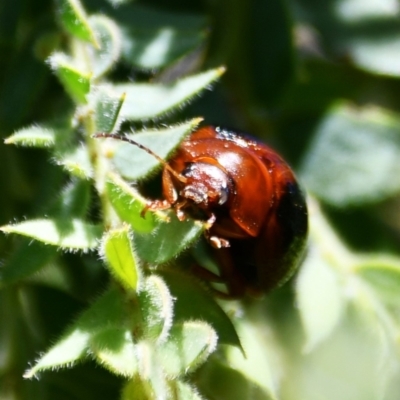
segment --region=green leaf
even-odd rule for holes
[[[203,397],[200,396],[196,389],[187,383],[179,380],[172,380],[174,381],[170,381],[171,392],[174,393],[176,399],[179,400],[203,400]]]
[[[355,273],[371,286],[377,294],[380,301],[392,306],[397,307],[399,303],[400,283],[400,261],[399,259],[386,256],[365,256],[359,260],[355,268]]]
[[[151,394],[149,399],[154,399],[163,398],[167,392],[168,389],[167,384],[167,377],[166,377],[161,364],[158,358],[159,349],[153,343],[146,341],[140,341],[136,346],[136,351],[140,358],[139,363],[140,363],[139,374],[143,382],[144,383],[148,384],[148,388]]]
[[[128,120],[146,120],[155,118],[163,115],[175,109],[207,88],[224,73],[225,69],[221,67],[214,69],[195,75],[190,76],[168,84],[160,84],[154,83],[150,84],[132,83],[115,85],[115,88],[119,94],[126,93],[126,100],[123,105],[121,111],[122,117]]]
[[[326,202],[335,206],[340,207],[381,201],[400,192],[400,127],[400,119],[379,109],[364,108],[360,110],[356,110],[347,105],[340,105],[329,112],[317,129],[315,137],[304,161],[302,169],[302,175],[308,189]]]
[[[400,28],[398,24],[398,6],[396,2],[391,0],[368,1],[352,0],[342,0],[332,3],[332,7],[327,8],[324,4],[316,0],[301,3],[301,13],[297,13],[303,15],[302,23],[306,14],[305,19],[313,23],[315,29],[321,37],[320,44],[324,46],[323,51],[338,58],[347,57],[348,61],[359,67],[373,73],[398,77],[400,73],[400,58],[397,50],[400,37]]]
[[[73,272],[64,264],[62,259],[55,257],[58,255],[56,248],[42,245],[48,251],[53,250],[55,259],[44,265],[38,270],[38,272],[27,277],[25,281],[28,284],[43,287],[43,286],[61,291],[71,296],[76,297],[79,290],[75,289],[76,282],[74,279]],[[86,296],[84,293],[82,297]]]
[[[270,396],[268,391],[262,390],[254,381],[251,376],[248,378],[234,367],[226,364],[216,357],[211,357],[210,359],[201,369],[200,379],[196,381],[197,386],[207,399],[212,398],[220,399],[239,400],[247,399],[258,400],[275,400],[275,398]],[[262,353],[265,353],[263,349]]]
[[[159,277],[151,274],[144,282],[138,294],[140,308],[144,319],[143,328],[143,337],[146,339],[157,340],[158,343],[162,343],[167,337],[172,324],[173,312],[173,305],[174,301],[165,282]]]
[[[133,400],[131,399],[140,400],[152,400],[156,398],[153,390],[150,383],[142,379],[139,375],[136,375],[124,385],[121,396],[121,400]]]
[[[162,68],[170,64],[174,61],[200,46],[205,41],[207,32],[205,29],[201,30],[190,29],[184,32],[176,29],[170,26],[166,26],[156,30],[142,30],[132,26],[124,29],[123,54],[125,61],[139,67],[152,70]]]
[[[142,233],[150,233],[156,226],[156,216],[165,220],[165,216],[159,212],[146,212],[143,218],[141,214],[146,206],[146,201],[141,195],[118,176],[118,175],[109,173],[108,177],[109,179],[106,184],[106,189],[111,203],[114,209],[120,218],[131,225],[134,231]]]
[[[18,223],[1,227],[0,230],[6,233],[15,233],[32,238],[49,245],[54,245],[66,250],[80,250],[87,251],[95,248],[101,236],[102,227],[96,225],[90,224],[78,219],[67,220],[59,219],[38,219],[25,221]]]
[[[94,79],[99,78],[110,70],[116,63],[120,57],[121,49],[121,42],[120,31],[116,23],[107,17],[102,15],[90,16],[89,21],[92,28],[96,33],[96,37],[99,43],[96,47],[88,47],[90,68]]]
[[[123,56],[126,62],[145,69],[157,69],[165,67],[191,51],[199,47],[206,40],[207,32],[205,29],[196,29],[190,28],[184,31],[171,26],[162,26],[156,30],[147,28],[143,29],[139,27],[131,25],[124,28],[123,33]]]
[[[144,69],[152,70],[162,68],[174,62],[202,45],[207,37],[209,22],[204,14],[199,15],[180,12],[169,12],[167,8],[159,9],[138,3],[126,7],[108,8],[107,15],[117,20],[122,33],[122,50],[125,63]],[[110,0],[113,4],[123,2],[120,0]]]
[[[120,112],[122,105],[125,100],[125,94],[118,95],[109,87],[97,88],[91,99],[94,104],[95,113],[96,129],[97,132],[109,133],[118,129],[121,122],[121,118],[119,118]]]
[[[94,46],[98,47],[96,38],[87,18],[85,11],[81,3],[77,0],[57,0],[58,6],[58,10],[60,19],[65,29],[72,35],[84,41],[91,42]]]
[[[201,120],[198,117],[185,123],[168,127],[169,128],[148,131],[126,136],[148,148],[160,157],[166,159],[181,142],[184,138],[188,136]],[[153,156],[149,154],[145,151],[131,144],[124,142],[116,142],[117,148],[113,160],[114,164],[121,175],[128,179],[135,180],[142,178],[155,171],[160,165],[159,161]]]
[[[214,298],[204,289],[200,285],[194,277],[176,270],[160,270],[158,274],[164,278],[169,288],[172,295],[176,298],[174,311],[175,315],[174,322],[193,320],[198,320],[206,322],[212,326],[217,333],[220,344],[227,344],[235,346],[242,350],[241,342],[230,319],[216,302]]]
[[[77,361],[85,356],[87,351],[90,334],[88,332],[84,332],[77,329],[59,341],[36,363],[34,367],[30,369],[24,374],[24,378],[32,378],[40,371],[48,369],[54,369],[55,367],[72,366]]]
[[[107,0],[115,7],[117,7],[124,4],[131,2],[133,0]]]
[[[139,269],[136,256],[131,244],[131,235],[127,226],[122,228],[114,229],[106,232],[102,240],[101,252],[112,275],[127,289],[137,290],[137,289],[140,284],[140,277],[141,273]]]
[[[87,102],[86,95],[89,93],[91,84],[91,75],[84,72],[75,67],[65,54],[59,53],[55,53],[51,56],[50,56],[48,61],[52,70],[54,71],[66,91],[73,100],[79,104],[86,104]]]
[[[91,163],[89,157],[88,149],[82,144],[72,149],[68,149],[57,153],[55,157],[56,163],[64,168],[68,172],[72,175],[82,179],[91,179],[93,176],[93,172]]]
[[[271,340],[271,333],[268,326],[263,326],[261,320],[238,319],[235,324],[239,336],[245,352],[233,347],[227,349],[227,364],[241,375],[234,378],[241,379],[244,386],[239,390],[243,391],[247,389],[249,398],[257,398],[256,395],[261,399],[278,399],[278,383],[279,375],[277,371],[277,367],[274,362],[274,358],[276,357],[274,344]]]
[[[38,126],[32,125],[32,126],[25,128],[19,130],[5,140],[5,144],[12,144],[24,146],[29,147],[35,147],[44,148],[53,147],[55,143],[56,137],[56,133],[53,129],[43,126]]]
[[[382,0],[378,2],[374,1],[363,2],[358,0],[343,0],[335,7],[338,13],[339,19],[340,17],[343,21],[352,22],[361,22],[365,19],[372,18],[386,18],[390,19],[395,15],[398,10],[396,3],[389,0]]]
[[[101,345],[107,337],[111,343],[110,337],[105,332],[109,331],[114,332],[112,328],[124,329],[124,324],[127,320],[128,310],[120,291],[112,288],[99,297],[81,316],[75,323],[36,363],[36,364],[25,373],[24,378],[32,378],[39,372],[48,369],[53,369],[56,367],[70,367],[77,361],[87,356],[92,339],[94,348],[100,352]],[[113,336],[113,344],[115,350],[116,342],[121,337],[117,335],[117,337]]]
[[[38,242],[32,242],[29,240],[25,239],[16,248],[1,268],[0,271],[0,287],[16,283],[31,276],[33,274],[37,272],[46,266],[57,256],[57,251],[55,248],[46,246]]]
[[[84,218],[90,205],[91,195],[90,191],[91,187],[90,182],[86,180],[76,179],[68,183],[63,189],[50,212],[50,214],[62,219],[75,218]]]
[[[312,351],[316,346],[329,337],[338,325],[342,316],[344,308],[344,295],[339,283],[339,277],[333,266],[329,264],[329,260],[324,256],[321,249],[315,246],[310,246],[307,257],[300,270],[296,284],[296,294],[297,302],[303,326],[306,333],[306,338],[305,351]]]
[[[128,301],[123,291],[118,287],[112,287],[108,289],[85,311],[82,314],[72,328],[90,332],[91,334],[95,334],[111,328],[115,328],[119,329],[124,328],[130,328],[130,324],[132,319],[132,315],[139,310]]]
[[[137,372],[138,368],[133,340],[130,331],[126,329],[110,328],[101,331],[93,336],[90,341],[90,347],[93,353],[100,364],[106,367],[115,374],[124,376],[125,377],[133,377]]]
[[[357,65],[365,69],[374,73],[382,74],[396,77],[400,76],[399,68],[400,64],[400,58],[398,55],[398,46],[400,39],[400,30],[394,25],[397,21],[393,18],[393,28],[381,35],[365,34],[361,33],[353,37],[349,37],[347,41],[346,46],[354,61]],[[395,17],[397,20],[397,15]]]
[[[218,338],[213,328],[206,323],[201,321],[191,321],[178,324],[173,326],[170,332],[167,342],[160,346],[157,352],[157,356],[164,367],[165,372],[171,377],[175,377],[192,372],[205,361],[208,357],[215,349],[217,344]]]
[[[169,261],[175,257],[185,249],[189,247],[201,234],[203,230],[203,225],[190,219],[180,222],[173,212],[169,213],[170,218],[170,222],[157,221],[157,226],[151,234],[135,234],[134,241],[138,254],[140,258],[150,263],[159,264]]]

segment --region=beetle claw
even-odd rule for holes
[[[208,239],[209,243],[215,248],[218,249],[230,247],[230,243],[228,240],[214,236],[210,236]]]
[[[177,209],[176,212],[177,217],[179,221],[184,221],[186,220],[186,216],[185,212],[180,209]]]
[[[182,201],[177,203],[173,205],[177,217],[179,221],[185,221],[187,217],[185,212],[181,209],[187,204],[186,200],[185,200]]]
[[[216,215],[213,213],[211,213],[208,219],[205,223],[205,229],[208,230],[213,226],[216,220]]]

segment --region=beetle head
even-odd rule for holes
[[[228,202],[231,189],[231,182],[226,172],[216,165],[211,164],[204,162],[193,162],[187,164],[186,168],[181,173],[182,176],[186,178],[186,180],[180,192],[180,196],[187,200],[192,204],[204,210],[218,206],[222,206]]]

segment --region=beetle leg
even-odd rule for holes
[[[212,227],[216,220],[216,215],[214,213],[210,213],[210,215],[208,219],[205,223],[205,229],[208,230]]]
[[[211,235],[209,229],[206,229],[204,233],[204,235],[206,239],[210,244],[212,247],[218,249],[230,247],[230,243],[227,239],[221,238],[217,236],[213,235]]]
[[[141,216],[143,219],[145,215],[148,210],[153,211],[159,211],[168,209],[172,206],[171,205],[167,200],[154,200],[149,202],[148,202],[141,212]]]
[[[182,209],[187,203],[187,201],[185,199],[180,202],[174,204],[174,208],[178,219],[180,221],[185,221],[186,219],[186,215],[184,211]]]
[[[219,269],[221,277],[226,284],[227,291],[223,292],[215,288],[212,288],[216,296],[222,299],[234,299],[241,298],[247,291],[247,286],[243,284],[244,282],[243,277],[239,271],[235,266],[234,260],[230,250],[222,248],[223,249],[214,250],[213,253],[215,255]]]
[[[215,222],[216,220],[216,216],[214,213],[210,213],[210,215],[208,219],[205,223],[205,232],[204,234],[207,240],[212,246],[213,247],[218,249],[226,247],[230,247],[230,244],[228,240],[210,234],[210,230]]]

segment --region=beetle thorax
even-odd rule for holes
[[[231,185],[229,177],[223,169],[216,165],[203,162],[194,162],[187,165],[181,174],[188,180],[180,192],[180,196],[189,201],[200,208],[205,209],[226,204],[229,198]]]

